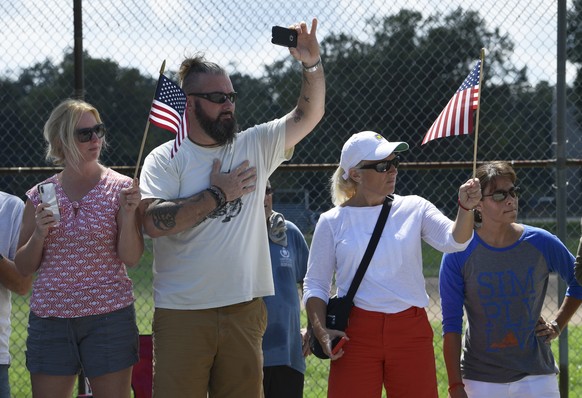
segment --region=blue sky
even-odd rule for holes
[[[272,25],[286,25],[317,16],[320,22],[318,36],[321,40],[331,33],[344,32],[366,41],[370,33],[365,24],[367,18],[392,14],[405,7],[420,11],[425,17],[436,12],[447,13],[454,8],[467,5],[467,1],[453,0],[446,1],[424,0],[411,1],[359,0],[314,1],[310,0],[283,1],[181,0],[114,0],[92,1],[84,0],[84,48],[93,57],[112,58],[123,66],[137,67],[144,73],[156,76],[163,58],[167,60],[167,68],[175,70],[184,56],[202,50],[209,57],[237,71],[259,75],[263,64],[288,56],[287,50],[270,44],[270,30]],[[0,74],[14,76],[22,69],[49,57],[54,62],[60,62],[64,49],[73,48],[73,0],[13,0],[0,5],[0,29],[3,37],[0,43]],[[481,0],[479,11],[490,29],[498,27],[502,33],[508,33],[516,45],[512,61],[520,67],[527,64],[530,70],[530,81],[547,80],[555,84],[556,62],[556,23],[557,7],[554,1],[540,0]],[[567,79],[573,80],[576,69],[568,66]],[[476,58],[480,49],[474,49]]]

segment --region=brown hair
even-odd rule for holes
[[[215,63],[206,60],[203,54],[199,53],[191,57],[184,59],[178,72],[179,82],[183,90],[188,94],[189,91],[193,90],[197,83],[197,77],[201,74],[206,74],[223,75],[227,76],[227,72],[222,67]]]
[[[491,161],[483,164],[476,169],[475,177],[479,179],[481,187],[481,192],[484,193],[489,187],[489,193],[495,190],[497,186],[497,179],[501,177],[509,178],[514,185],[517,180],[517,176],[514,169],[508,162],[502,161]],[[479,227],[482,221],[482,217],[479,211],[475,209],[474,212],[474,216],[476,227]]]
[[[517,178],[515,171],[510,164],[504,161],[492,161],[479,166],[476,171],[476,178],[478,178],[480,182],[482,192],[485,192],[489,186],[491,191],[495,190],[497,185],[495,180],[499,177],[505,177],[510,179],[514,183],[516,182]]]

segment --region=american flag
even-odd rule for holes
[[[478,108],[479,98],[479,82],[481,61],[479,59],[473,69],[466,78],[455,94],[441,113],[428,131],[423,140],[422,145],[431,140],[444,137],[463,135],[471,134],[473,127],[473,111]]]
[[[182,89],[162,74],[159,79],[156,90],[149,117],[149,121],[153,124],[159,127],[173,132],[176,136],[171,152],[171,158],[173,158],[179,147],[186,138],[188,134],[188,122],[187,115],[185,111],[187,97]]]

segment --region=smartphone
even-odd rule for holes
[[[282,27],[278,26],[272,26],[272,35],[271,42],[274,44],[283,46],[288,47],[297,47],[297,39],[298,35],[296,30]]]
[[[42,183],[44,184],[39,184],[38,189],[40,196],[41,202],[50,204],[50,206],[46,208],[52,212],[55,219],[58,223],[60,220],[60,215],[56,193],[55,187],[55,183]]]
[[[346,337],[342,337],[333,348],[332,351],[332,355],[333,355],[337,354],[342,347],[347,341]]]

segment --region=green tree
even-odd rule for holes
[[[567,13],[567,31],[566,54],[567,60],[577,65],[578,67],[576,77],[573,83],[571,92],[569,93],[568,98],[569,102],[575,105],[578,111],[577,119],[580,124],[582,121],[582,115],[580,107],[580,100],[582,97],[582,15],[582,0],[574,0]]]
[[[36,166],[44,164],[44,141],[42,137],[43,126],[53,108],[64,99],[73,96],[74,66],[72,54],[67,54],[59,65],[53,65],[49,59],[24,70],[16,81],[1,80],[3,105],[0,115],[0,122],[9,135],[16,138],[13,145],[3,146],[0,150],[4,159],[9,159],[6,165],[13,166]],[[103,155],[105,163],[112,165],[132,165],[136,160],[155,87],[155,80],[141,75],[136,68],[123,68],[110,60],[95,59],[85,54],[84,64],[85,86],[85,99],[97,107],[108,128],[108,141],[111,149]]]
[[[298,145],[292,163],[337,163],[342,145],[351,134],[364,130],[376,130],[391,140],[406,140],[412,149],[402,156],[405,162],[472,160],[474,138],[468,137],[435,140],[421,148],[422,138],[473,66],[482,47],[488,48],[484,68],[479,131],[479,160],[545,158],[551,156],[551,120],[552,88],[545,81],[532,88],[528,83],[526,68],[518,69],[508,60],[514,48],[511,38],[488,26],[478,13],[459,8],[445,15],[437,14],[425,17],[419,12],[404,9],[392,15],[376,17],[367,21],[367,35],[356,37],[338,31],[322,39],[321,48],[327,83],[326,114],[313,133]],[[53,106],[73,93],[74,57],[69,52],[57,66],[48,60],[24,70],[16,81],[0,80],[1,96],[5,105],[0,112],[0,122],[9,135],[20,138],[12,146],[0,148],[9,166],[43,165],[42,126]],[[109,59],[96,59],[84,54],[85,98],[99,109],[110,131],[108,138],[110,149],[104,155],[105,164],[133,166],[136,162],[156,82],[154,78],[141,75],[137,69],[122,67]],[[295,106],[301,83],[301,68],[290,56],[265,67],[264,78],[238,74],[230,76],[238,93],[237,116],[241,129],[282,116]],[[169,132],[151,126],[144,155],[160,143],[175,138]],[[422,184],[418,193],[430,192],[430,197],[444,196],[451,188],[435,184]],[[297,187],[313,185],[314,174],[305,172],[292,182]],[[328,184],[326,176],[317,176],[315,194],[326,194]],[[420,172],[409,171],[401,176],[414,188]],[[442,180],[435,172],[434,181]]]
[[[324,38],[321,45],[327,83],[326,115],[313,134],[299,144],[293,163],[337,163],[342,145],[351,134],[364,130],[377,130],[390,140],[404,140],[410,144],[411,150],[402,155],[405,162],[436,161],[472,161],[474,137],[462,137],[436,140],[424,146],[419,146],[425,134],[474,65],[482,48],[490,49],[485,58],[480,115],[479,160],[504,159],[531,159],[533,154],[545,159],[551,151],[551,89],[545,82],[532,89],[527,83],[527,69],[518,69],[508,60],[513,51],[513,43],[508,36],[488,27],[485,20],[476,12],[459,8],[445,15],[439,14],[423,17],[421,13],[404,9],[393,15],[379,16],[367,21],[368,40],[357,38],[340,32]],[[291,107],[300,83],[296,77],[299,72],[295,63],[287,59],[273,64],[266,69],[273,88],[273,98],[285,109]],[[417,187],[416,193],[433,198],[443,197],[443,208],[452,203],[450,186],[435,183],[418,186],[413,181],[420,181],[421,172],[408,171],[401,176],[403,186]],[[435,173],[434,181],[444,181],[448,172]],[[323,180],[316,191],[324,193],[327,189],[327,181]],[[313,177],[306,173],[300,185]],[[525,134],[530,140],[522,140]]]

